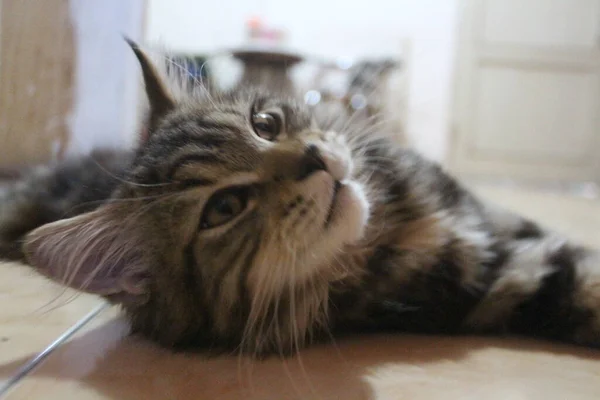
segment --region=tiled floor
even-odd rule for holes
[[[250,365],[247,360],[226,357],[207,359],[200,355],[174,354],[137,339],[126,336],[127,327],[114,308],[99,310],[100,300],[82,295],[70,301],[70,291],[56,298],[63,290],[36,276],[23,266],[3,263],[0,267],[0,384],[8,382],[62,334],[91,312],[99,313],[71,337],[58,346],[34,369],[25,374],[6,394],[7,399],[114,399],[118,400],[147,399],[412,399],[600,399],[600,352],[539,342],[513,339],[507,340],[476,338],[444,338],[393,336],[362,337],[340,341],[335,345],[316,347],[302,353],[302,357],[283,362],[276,359]],[[600,247],[600,202],[543,193],[481,187],[479,191],[485,196],[538,219],[588,244]]]

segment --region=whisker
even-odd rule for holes
[[[102,164],[92,157],[91,156],[91,160],[104,172],[109,176],[114,179],[120,182],[131,186],[148,188],[161,187],[167,186],[173,184],[170,182],[161,183],[153,184],[145,184],[129,181],[113,173],[104,167]]]

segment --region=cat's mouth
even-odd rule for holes
[[[327,216],[325,220],[325,227],[328,227],[330,224],[336,208],[336,201],[338,197],[339,192],[343,185],[340,181],[336,180],[334,183],[333,193],[331,199]]]
[[[314,213],[311,219],[314,223],[308,222],[306,229],[315,233],[315,239],[322,240],[318,233],[325,233],[323,246],[338,246],[343,243],[352,242],[360,238],[366,225],[369,213],[369,205],[361,184],[351,179],[337,179],[327,172],[321,170],[309,176],[303,184],[302,196],[311,201],[307,202],[307,207],[314,207]]]

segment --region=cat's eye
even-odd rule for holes
[[[255,113],[252,117],[252,122],[253,128],[257,135],[262,138],[266,140],[273,141],[279,135],[281,128],[281,124],[278,116],[274,114],[264,112]]]
[[[201,219],[199,229],[210,229],[224,224],[230,221],[244,211],[247,207],[250,195],[250,187],[234,187],[221,190],[217,192],[209,199],[204,208]]]

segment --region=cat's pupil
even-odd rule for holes
[[[229,197],[220,200],[215,206],[215,210],[219,213],[225,215],[230,215],[234,213],[234,205],[231,203],[235,202],[235,198]]]
[[[257,129],[263,131],[270,131],[271,129],[271,127],[266,123],[257,123],[256,126]]]
[[[226,189],[216,193],[206,204],[200,224],[200,229],[209,229],[223,224],[234,218],[239,214],[244,211],[248,203],[250,189],[246,187],[235,187]]]

